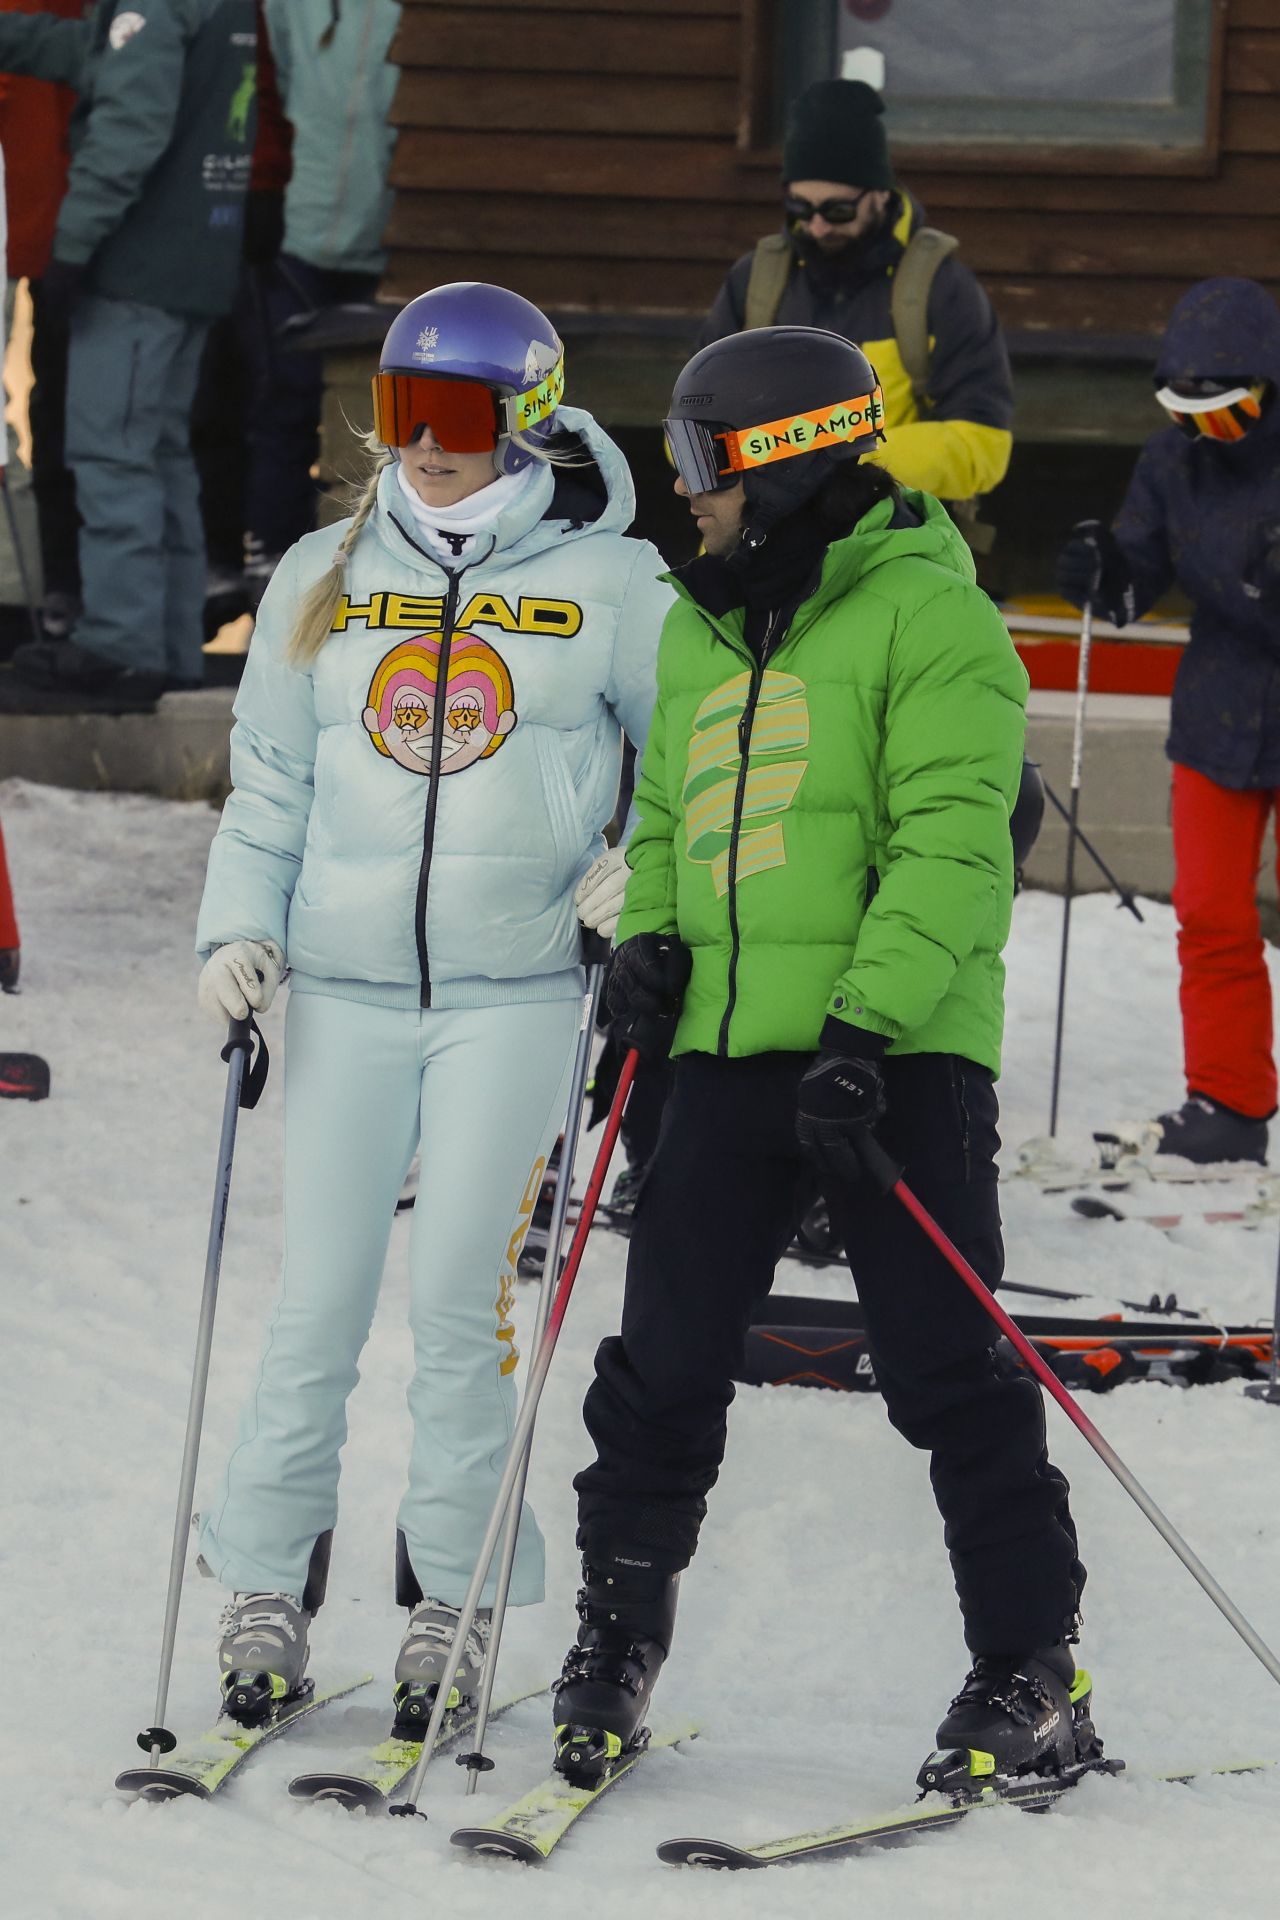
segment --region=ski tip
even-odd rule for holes
[[[185,1796],[206,1799],[210,1797],[208,1790],[202,1783],[191,1776],[157,1768],[144,1767],[127,1769],[117,1776],[114,1784],[119,1791],[137,1796],[148,1801],[161,1802]]]
[[[492,1828],[458,1828],[450,1836],[450,1843],[469,1853],[514,1861],[525,1865],[534,1866],[544,1864],[545,1856],[533,1842],[520,1836]]]
[[[748,1851],[723,1842],[702,1838],[674,1838],[660,1844],[656,1850],[658,1858],[665,1864],[730,1869],[748,1869],[765,1867],[767,1863]]]
[[[290,1796],[303,1801],[327,1801],[335,1803],[351,1811],[372,1810],[384,1804],[384,1797],[378,1790],[367,1783],[344,1775],[319,1773],[299,1776],[289,1782],[288,1791]]]

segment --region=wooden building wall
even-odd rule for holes
[[[730,262],[777,221],[778,157],[740,147],[748,71],[767,66],[768,48],[750,45],[760,7],[731,0],[476,0],[407,0],[394,53],[403,70],[393,117],[401,129],[391,176],[397,192],[385,295],[399,299],[455,277],[500,280],[553,310],[649,316],[704,312]],[[1242,273],[1280,287],[1280,0],[1217,0],[1225,15],[1219,158],[1212,174],[1028,171],[1014,149],[1006,169],[963,169],[895,147],[898,170],[938,224],[956,232],[1012,335],[1129,336],[1156,332],[1178,292],[1207,273]]]

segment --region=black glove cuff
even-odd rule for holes
[[[819,1037],[819,1047],[823,1051],[843,1054],[847,1056],[877,1060],[883,1059],[892,1043],[889,1037],[853,1025],[834,1015],[827,1015]]]

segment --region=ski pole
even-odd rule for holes
[[[451,1670],[453,1649],[461,1649],[471,1628],[517,1478],[521,1472],[540,1399],[620,1129],[622,1113],[640,1057],[632,1048],[625,1059],[595,1162],[540,1346],[536,1350],[520,1413],[508,1451],[507,1461],[455,1632],[446,1673]],[[393,1815],[418,1815],[417,1801],[447,1710],[450,1687],[440,1684],[406,1800],[388,1808]]]
[[[1134,893],[1123,887],[1082,829],[1077,826],[1074,830],[1075,836],[1085,852],[1094,863],[1110,887],[1118,895],[1118,904],[1127,909],[1139,923],[1144,923],[1144,917],[1137,905]],[[1042,774],[1042,780],[1047,798],[1064,820],[1070,821],[1070,814]]]
[[[1064,892],[1064,906],[1051,1095],[1051,1108],[1048,1132],[1051,1139],[1056,1133],[1060,1079],[1071,907],[1073,898],[1075,850],[1077,841],[1084,724],[1092,634],[1092,605],[1088,600],[1082,613],[1072,754],[1070,799]]]
[[[174,1531],[173,1535],[154,1724],[138,1733],[137,1744],[150,1755],[150,1766],[158,1767],[161,1755],[173,1750],[177,1739],[164,1725],[182,1584],[192,1513],[219,1279],[239,1109],[256,1105],[265,1081],[268,1059],[263,1039],[251,1016],[230,1022],[227,1041],[220,1056],[229,1063],[217,1167]],[[250,1072],[248,1062],[254,1034],[259,1039],[259,1056]]]
[[[568,1209],[574,1162],[578,1143],[597,1012],[609,947],[597,934],[584,937],[584,950],[594,942],[603,950],[603,958],[593,959],[588,967],[580,1030],[576,1048],[560,1161],[537,1304],[532,1350],[536,1353],[540,1347],[560,1269],[564,1227]],[[499,1649],[511,1581],[532,1445],[530,1430],[509,1501],[493,1606],[488,1656],[484,1664],[477,1706],[474,1749],[457,1757],[457,1764],[467,1768],[466,1793],[475,1793],[479,1772],[490,1771],[494,1763],[483,1753]]]
[[[40,625],[18,528],[16,514],[8,481],[7,466],[0,464],[0,493],[3,497],[7,523],[33,638],[37,642],[41,642],[44,636]]]
[[[873,1136],[866,1134],[850,1146],[879,1190],[895,1195],[1016,1350],[1026,1366],[1049,1393],[1274,1680],[1280,1683],[1280,1662],[1107,1441],[1071,1393],[1055,1375],[961,1253],[906,1184],[901,1170]]]
[[[1273,1309],[1272,1352],[1270,1377],[1268,1382],[1247,1385],[1245,1389],[1246,1397],[1261,1399],[1272,1405],[1280,1404],[1280,1253],[1278,1253],[1275,1301]]]

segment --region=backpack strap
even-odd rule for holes
[[[926,393],[930,364],[930,349],[927,314],[929,295],[934,278],[941,264],[960,245],[957,237],[924,225],[911,236],[893,276],[891,287],[891,311],[894,336],[917,403],[922,402]]]
[[[794,262],[794,256],[787,235],[774,233],[761,238],[756,245],[745,295],[743,331],[774,325]]]

